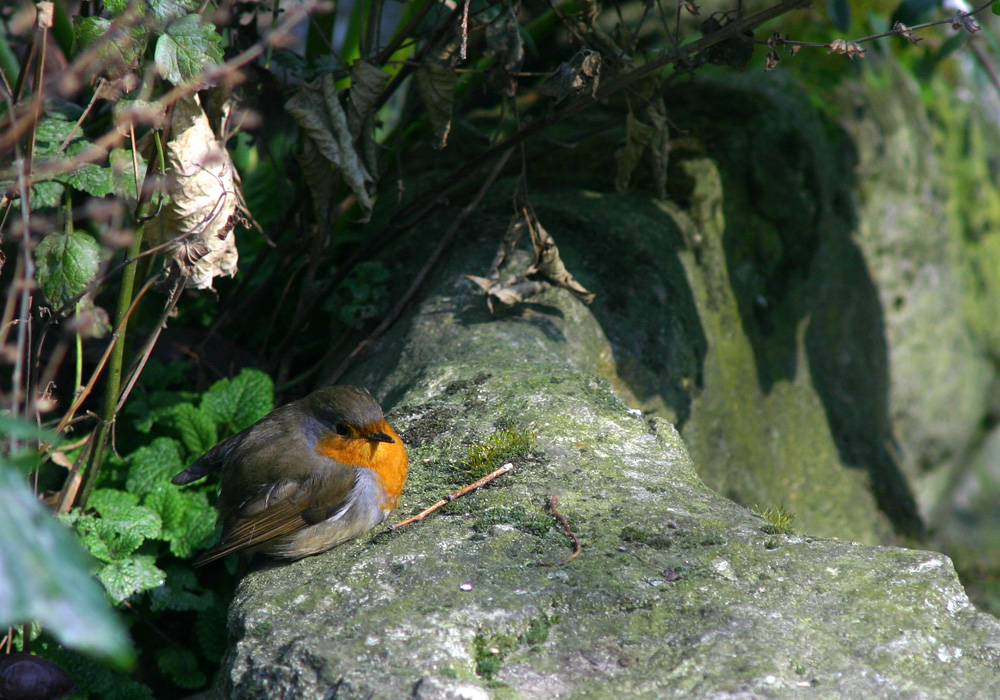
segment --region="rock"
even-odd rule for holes
[[[561,290],[492,318],[453,264],[429,296],[351,380],[373,383],[394,409],[390,417],[411,449],[412,472],[398,515],[414,513],[469,479],[456,473],[473,445],[502,430],[522,439],[522,448],[506,455],[515,470],[422,522],[361,538],[321,556],[251,572],[240,584],[229,617],[234,640],[213,692],[216,698],[297,697],[376,698],[622,698],[799,697],[805,688],[818,697],[990,698],[1000,692],[1000,623],[971,607],[946,556],[790,534],[703,486],[681,437],[668,421],[632,414],[596,370],[611,349],[589,309]],[[552,496],[583,547],[579,557],[564,565],[574,543],[546,506]]]

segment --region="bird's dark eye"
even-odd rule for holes
[[[335,426],[335,430],[339,435],[343,436],[347,436],[351,434],[351,430],[346,424],[342,423],[337,423]]]

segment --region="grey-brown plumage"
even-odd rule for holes
[[[215,471],[222,471],[217,509],[224,529],[220,542],[197,558],[195,565],[205,564],[232,552],[265,550],[274,556],[295,559],[327,550],[367,530],[384,520],[395,506],[405,480],[407,465],[405,446],[385,420],[380,406],[365,389],[334,385],[278,409],[250,427],[216,445],[173,479],[173,484],[184,485]]]

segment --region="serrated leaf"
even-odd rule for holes
[[[53,233],[45,237],[35,250],[35,260],[37,268],[37,280],[48,303],[55,309],[60,308],[82,293],[98,271],[100,255],[100,248],[96,241],[88,235],[75,231],[69,234]]]
[[[148,445],[140,448],[131,456],[126,486],[128,491],[143,496],[153,490],[158,484],[167,482],[185,466],[181,452],[181,445],[175,438],[159,437]]]
[[[215,530],[216,513],[208,504],[207,494],[203,491],[185,490],[181,491],[171,485],[167,484],[158,487],[149,494],[144,501],[145,505],[159,515],[163,523],[160,538],[168,542],[172,554],[180,558],[190,558]]]
[[[99,489],[94,491],[89,502],[89,506],[94,508],[100,516],[102,520],[117,531],[140,535],[144,538],[155,538],[159,536],[162,527],[160,516],[148,507],[138,505],[138,497],[134,494],[116,489]]]
[[[102,73],[112,80],[121,78],[137,67],[148,37],[148,30],[144,22],[136,22],[115,31],[110,20],[97,17],[87,17],[75,16],[74,21],[74,32],[76,55],[96,45],[96,56],[95,65],[99,65]],[[114,32],[113,36],[108,32]]]
[[[154,17],[162,22],[168,22],[176,20],[196,11],[200,8],[203,3],[202,0],[152,0],[148,5],[150,12]]]
[[[81,162],[71,172],[57,176],[56,180],[62,182],[96,197],[103,197],[111,193],[113,189],[110,168],[101,166],[94,163],[85,163]],[[92,145],[86,139],[81,139],[74,142],[67,150],[67,156],[71,158]]]
[[[98,517],[90,516],[78,517],[75,524],[81,542],[94,557],[107,564],[126,558],[138,549],[146,539],[141,533],[121,528],[119,523],[108,521]]]
[[[183,519],[185,508],[182,492],[169,484],[165,483],[156,486],[145,498],[144,505],[159,515],[162,524],[161,535],[165,535],[180,525]]]
[[[65,119],[62,115],[47,115],[39,124],[36,131],[36,156],[46,156],[55,153],[66,139],[72,135],[76,126],[76,120]]]
[[[207,684],[207,677],[198,668],[198,661],[194,654],[187,650],[168,647],[158,652],[157,659],[160,670],[178,686],[189,690],[199,688]]]
[[[182,443],[189,453],[195,456],[199,456],[213,447],[218,441],[215,422],[208,414],[188,403],[177,405],[173,418],[173,424],[178,433]]]
[[[273,407],[273,383],[268,375],[258,370],[245,369],[234,379],[224,379],[214,383],[204,395],[200,408],[214,420],[227,428],[229,433],[234,433],[244,429],[269,413]]]
[[[73,22],[74,38],[77,52],[81,51],[89,46],[95,41],[99,39],[111,29],[111,20],[106,18],[91,16],[80,16],[78,15],[73,17]],[[105,3],[105,7],[108,8],[108,3]]]
[[[89,573],[91,562],[72,533],[45,510],[18,474],[0,458],[0,532],[4,532],[0,555],[0,628],[36,621],[67,646],[114,659],[120,663],[126,662],[133,656],[123,627],[108,607],[100,588]]]
[[[121,603],[138,593],[156,588],[165,582],[165,573],[155,565],[155,557],[151,555],[139,554],[113,562],[99,572],[98,577],[104,585],[109,597],[116,603]]]
[[[191,81],[200,76],[206,67],[217,65],[222,62],[223,55],[221,38],[213,24],[205,21],[200,15],[192,13],[173,22],[167,27],[165,32],[156,42],[155,61],[162,75],[170,82],[176,85]]]

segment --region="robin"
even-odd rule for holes
[[[217,507],[223,528],[220,542],[204,552],[193,563],[199,566],[239,551],[245,563],[258,550],[276,557],[294,560],[323,552],[367,531],[384,521],[396,506],[407,475],[408,459],[404,444],[385,419],[381,407],[367,390],[351,386],[331,386],[277,409],[247,429],[225,439],[172,479],[174,485],[188,484],[220,469],[222,473]]]

